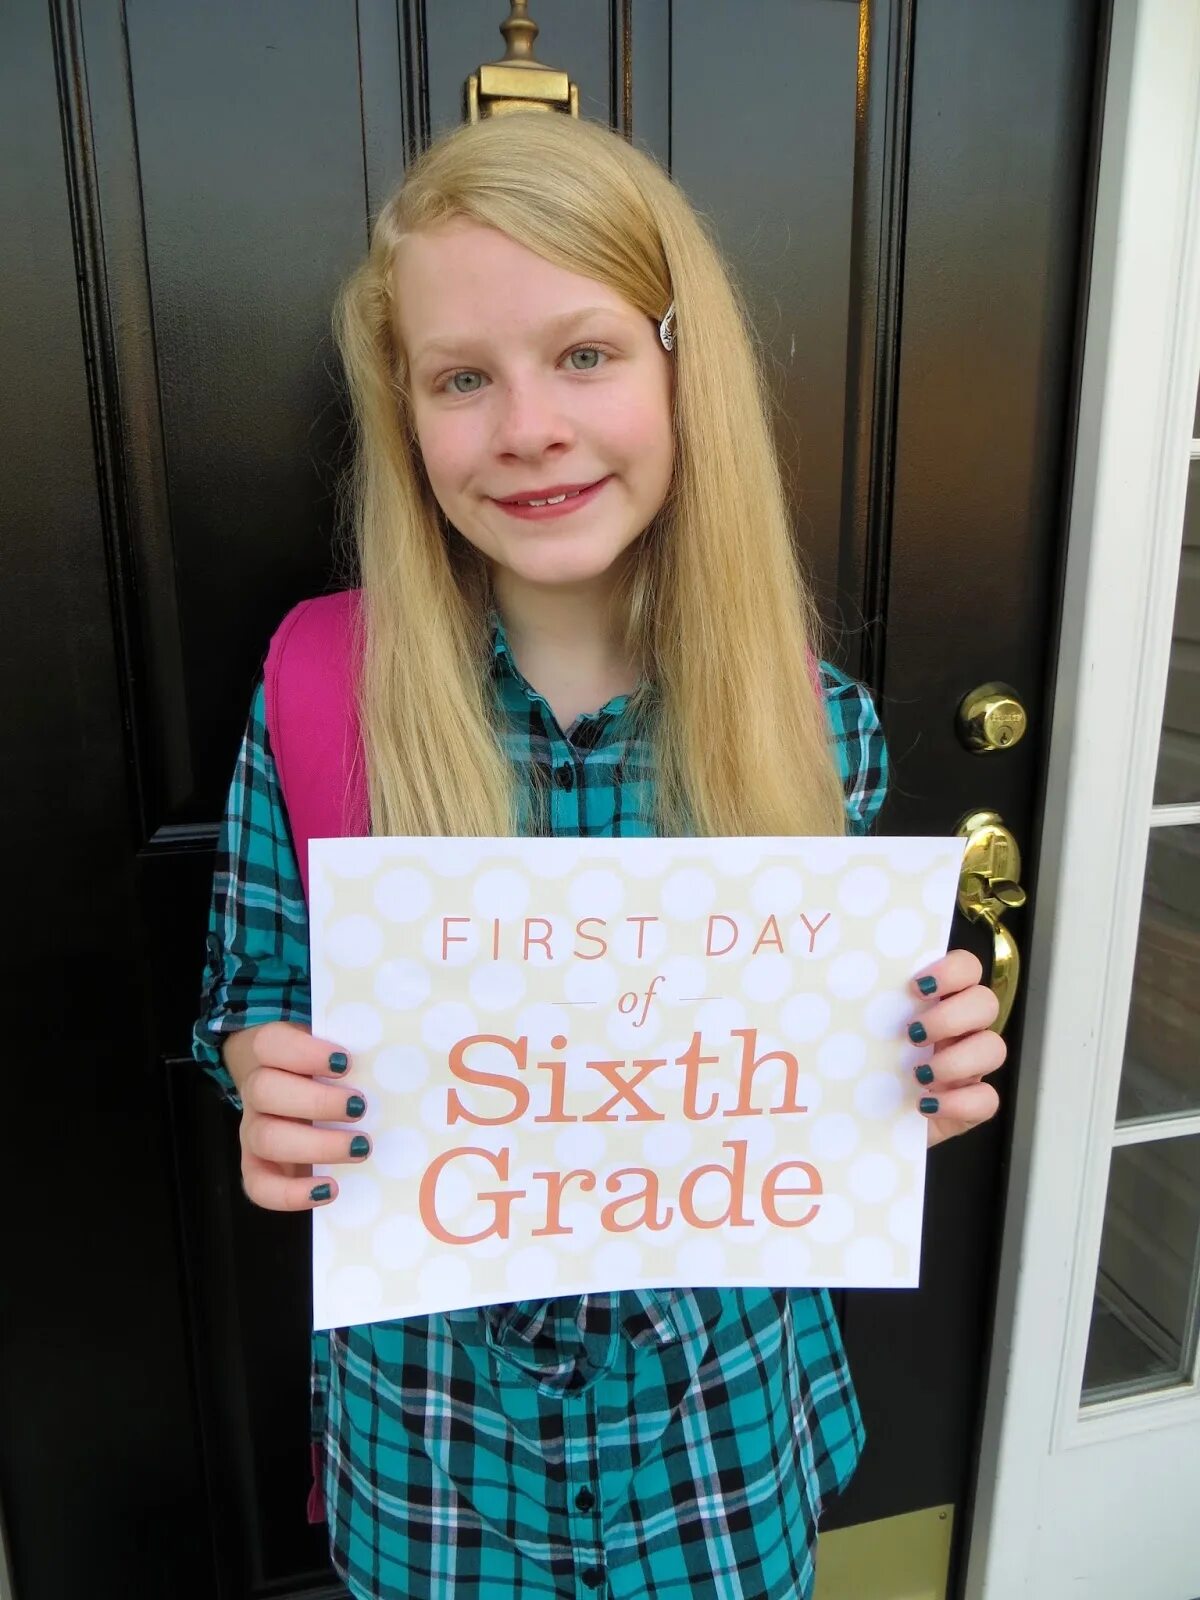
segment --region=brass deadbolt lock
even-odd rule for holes
[[[956,723],[959,737],[966,748],[975,753],[990,753],[1010,749],[1018,743],[1026,731],[1027,715],[1015,691],[1009,685],[991,681],[974,689],[964,697],[957,710]]]

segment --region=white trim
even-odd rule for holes
[[[1158,1116],[1118,1125],[1111,1140],[1114,1149],[1142,1143],[1155,1142],[1173,1138],[1200,1135],[1200,1113],[1169,1116]]]
[[[1078,1498],[1077,1523],[1065,1528],[1055,1496],[1074,1457],[1085,1482],[1081,1447],[1200,1421],[1200,1396],[1181,1391],[1143,1395],[1080,1411],[1079,1401],[1115,1118],[1166,677],[1200,352],[1200,242],[1195,192],[1200,170],[1200,7],[1182,0],[1114,0],[1087,329],[1037,902],[1026,965],[1027,999],[992,1358],[966,1585],[967,1600],[1011,1600],[1087,1593],[1091,1600],[1130,1591],[1119,1567],[1146,1544],[1112,1519],[1108,1536],[1125,1543],[1103,1577],[1071,1566],[1104,1519],[1091,1488]],[[1088,1484],[1106,1470],[1093,1451],[1087,1454]],[[1153,1442],[1141,1438],[1137,1460],[1153,1460]],[[1179,1526],[1174,1538],[1191,1542],[1191,1527]]]
[[[1160,218],[1158,243],[1166,248],[1166,283],[1159,263],[1144,290],[1165,292],[1164,316],[1159,319],[1163,343],[1142,366],[1142,401],[1153,394],[1156,404],[1147,406],[1148,547],[1140,627],[1122,653],[1136,669],[1138,711],[1127,735],[1129,754],[1118,850],[1112,876],[1111,934],[1101,1013],[1101,1053],[1093,1111],[1113,1131],[1124,1056],[1155,777],[1168,676],[1200,352],[1200,203],[1200,29],[1193,6],[1191,43],[1176,14],[1174,26],[1154,35],[1150,59],[1137,69],[1159,94],[1170,93],[1172,74],[1164,58],[1181,48],[1190,91],[1180,97],[1181,125],[1169,129],[1175,148],[1163,148],[1157,137],[1169,116],[1149,126],[1143,165],[1131,173],[1130,198],[1141,201],[1141,216],[1131,216],[1128,227],[1146,226],[1151,210]],[[1082,1438],[1081,1392],[1114,1133],[1092,1140],[1075,1251],[1071,1315],[1059,1394],[1058,1435],[1063,1444]],[[1122,396],[1114,408],[1120,438],[1128,431],[1129,397]],[[1141,332],[1142,315],[1129,316],[1127,334]],[[1128,580],[1128,558],[1114,571],[1113,579]],[[1120,464],[1122,447],[1109,443]],[[1149,1397],[1142,1397],[1137,1409],[1145,1411]],[[1127,536],[1140,525],[1126,523]],[[1142,557],[1134,538],[1132,555]]]
[[[1176,804],[1152,806],[1149,822],[1150,827],[1185,825],[1200,823],[1200,803],[1195,804]]]

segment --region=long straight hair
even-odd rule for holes
[[[676,185],[647,157],[608,130],[558,114],[532,113],[489,120],[445,135],[418,160],[374,224],[368,255],[338,296],[334,322],[355,416],[355,451],[344,489],[363,589],[359,701],[373,830],[378,834],[503,835],[516,829],[515,775],[499,743],[488,670],[489,585],[484,560],[445,519],[424,473],[411,413],[405,352],[398,337],[393,264],[403,236],[460,217],[494,228],[555,265],[603,283],[656,321],[675,302],[674,469],[668,500],[633,548],[621,592],[627,646],[649,687],[632,704],[656,755],[656,828],[665,835],[812,835],[844,832],[844,801],[810,657],[818,638],[815,611],[792,544],[762,374],[736,292],[706,228]]]

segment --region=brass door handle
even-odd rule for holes
[[[1002,1033],[1011,1012],[1019,983],[1020,959],[1016,942],[1002,920],[1006,911],[1023,906],[1027,897],[1019,882],[1021,867],[1020,850],[1013,835],[996,812],[981,810],[964,815],[955,832],[967,841],[960,876],[957,901],[960,910],[972,921],[982,921],[992,929],[993,957],[990,984],[1001,1005],[993,1030]]]

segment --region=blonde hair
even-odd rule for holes
[[[488,667],[488,582],[481,556],[447,523],[428,486],[408,409],[406,361],[396,328],[392,273],[394,251],[403,235],[459,217],[496,229],[553,264],[603,283],[655,321],[675,301],[675,463],[669,499],[635,548],[622,594],[629,650],[652,688],[632,703],[656,757],[656,825],[663,834],[740,835],[841,834],[845,804],[809,654],[818,634],[814,609],[793,550],[761,373],[740,307],[719,254],[689,202],[653,161],[604,128],[555,114],[525,114],[464,127],[439,140],[418,160],[374,224],[368,256],[338,296],[334,328],[348,377],[356,426],[355,457],[345,488],[363,588],[362,668],[359,695],[373,830],[379,834],[501,835],[515,831],[515,775],[497,736]]]

